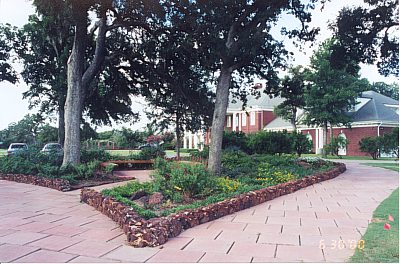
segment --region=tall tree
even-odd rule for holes
[[[159,2],[154,0],[144,2],[136,1],[91,0],[87,1],[73,0],[34,0],[39,13],[55,17],[60,12],[65,12],[71,14],[71,20],[74,27],[74,37],[70,54],[67,63],[67,94],[65,106],[65,136],[63,165],[79,163],[80,157],[80,126],[85,96],[93,91],[97,91],[98,87],[91,84],[99,77],[104,83],[108,82],[106,77],[102,79],[100,75],[106,66],[113,69],[112,73],[117,74],[122,78],[130,79],[130,72],[137,66],[133,56],[135,49],[133,45],[138,36],[151,29],[153,19],[162,10],[159,6]],[[92,37],[96,43],[92,56],[86,56],[88,50],[92,48],[91,41],[87,41]],[[107,41],[114,35],[119,36],[121,41],[111,43]],[[125,54],[131,58],[123,58]],[[124,41],[127,37],[130,41]]]
[[[285,100],[274,108],[274,113],[279,116],[286,120],[290,121],[293,128],[293,131],[297,131],[297,125],[299,121],[298,114],[298,109],[304,108],[305,102],[304,94],[308,86],[306,83],[306,78],[304,73],[304,69],[300,66],[297,66],[289,69],[289,75],[287,75],[281,80],[280,84],[277,88],[273,90],[275,96],[279,96]]]
[[[29,114],[25,116],[19,122],[9,124],[7,128],[1,131],[0,132],[0,141],[4,142],[6,146],[12,143],[20,142],[23,143],[32,144],[36,142],[36,138],[41,128],[43,120],[40,115],[33,115]]]
[[[10,25],[0,25],[0,82],[3,81],[8,81],[12,83],[16,83],[18,79],[16,73],[11,64],[10,59],[10,53],[12,49],[13,41],[13,34],[11,30],[10,29]]]
[[[311,40],[317,32],[316,28],[310,30],[307,24],[311,21],[311,16],[308,11],[313,8],[318,0],[311,0],[306,3],[296,0],[262,1],[217,0],[219,1],[177,1],[176,9],[182,20],[186,21],[187,32],[192,32],[198,48],[202,53],[202,64],[208,66],[209,70],[219,74],[216,86],[216,98],[211,131],[211,141],[208,168],[219,175],[221,167],[221,151],[224,125],[231,87],[236,92],[241,90],[240,94],[245,96],[244,87],[248,87],[255,77],[261,77],[267,81],[267,89],[278,84],[277,70],[284,66],[284,59],[287,54],[282,43],[274,38],[272,34],[272,29],[283,14],[291,14],[300,21],[300,29],[289,30],[285,28],[280,32],[291,37],[298,37],[303,40]]]
[[[211,125],[211,119],[213,108],[213,94],[210,90],[208,82],[208,73],[199,64],[198,52],[194,41],[189,34],[181,30],[182,24],[175,23],[174,13],[169,13],[171,18],[162,32],[143,42],[144,57],[143,60],[148,62],[144,68],[147,81],[141,85],[148,88],[142,90],[152,108],[148,115],[161,129],[174,127],[177,140],[176,148],[178,159],[180,156],[180,143],[185,130],[196,131]]]
[[[385,76],[392,75],[398,76],[399,72],[398,62],[399,60],[399,44],[398,40],[399,32],[399,12],[397,0],[363,0],[369,6],[365,7],[342,8],[335,22],[330,25],[339,41],[335,45],[331,60],[335,66],[339,67],[352,61],[368,63],[368,64],[377,63],[380,73]]]
[[[315,125],[323,127],[323,145],[327,146],[327,140],[328,124],[332,127],[336,125],[349,125],[351,121],[351,117],[347,113],[356,103],[356,99],[358,95],[368,84],[367,79],[360,80],[357,75],[350,74],[346,68],[338,69],[332,67],[330,61],[332,50],[335,40],[328,39],[315,51],[310,60],[311,62],[308,70],[307,77],[310,85],[305,95],[305,117],[304,122],[308,125]]]

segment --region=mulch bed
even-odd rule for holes
[[[126,181],[134,179],[134,177],[124,178],[119,178],[115,177],[109,178],[96,178],[88,180],[82,180],[75,184],[71,184],[68,180],[60,179],[54,179],[46,178],[34,175],[14,174],[0,174],[0,180],[4,180],[13,181],[21,183],[31,184],[54,189],[64,192],[69,191],[80,189],[86,187],[91,187],[96,186],[118,182]]]
[[[180,211],[165,217],[154,218],[147,220],[138,215],[133,208],[115,200],[114,198],[104,196],[100,193],[92,189],[85,188],[81,190],[81,201],[90,205],[107,216],[120,225],[127,237],[129,244],[135,247],[153,247],[161,245],[167,242],[169,238],[176,237],[183,231],[190,228],[251,207],[290,193],[323,181],[335,178],[346,170],[345,164],[339,163],[334,163],[336,167],[328,171],[317,173],[313,175],[281,184],[245,193],[223,201],[200,208]]]

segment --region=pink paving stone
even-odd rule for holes
[[[311,206],[313,207],[309,206],[299,206],[299,211],[303,211],[314,212],[319,211],[323,212],[324,211],[328,212],[327,206]]]
[[[289,217],[291,218],[296,217],[301,218],[299,217],[316,218],[316,216],[314,212],[308,211],[298,211],[286,210],[284,213],[285,217]]]
[[[302,226],[300,227],[288,225],[284,225],[282,231],[283,234],[296,234],[301,235],[299,234],[316,235],[320,235],[320,231],[318,227],[314,226]]]
[[[355,250],[356,249],[344,248],[339,249],[338,247],[334,248],[328,247],[323,250],[325,258],[327,262],[347,262],[348,259],[354,254]]]
[[[256,209],[254,212],[254,216],[260,215],[267,216],[283,217],[284,215],[284,210],[272,210],[260,209]]]
[[[80,242],[82,241],[82,239],[74,237],[70,238],[71,237],[67,237],[59,236],[51,235],[51,236],[32,242],[27,245],[31,246],[38,247],[45,249],[56,251],[59,251],[70,246]]]
[[[39,248],[32,247],[26,246],[16,245],[6,244],[2,244],[4,245],[0,245],[0,262],[10,262],[18,258],[26,255],[35,251],[39,250]]]
[[[102,256],[119,247],[118,245],[93,241],[83,240],[85,241],[80,242],[62,250],[61,252],[73,254],[86,256],[93,257],[98,257]]]
[[[267,216],[259,215],[237,215],[232,222],[235,223],[237,222],[242,223],[258,223],[262,224],[266,223],[267,219]]]
[[[234,231],[228,230],[230,231],[224,231],[218,236],[216,240],[225,240],[232,241],[232,240],[244,242],[256,243],[256,242],[258,238],[260,236],[254,233],[250,233],[245,231]]]
[[[82,226],[89,223],[96,221],[96,219],[95,218],[91,218],[81,217],[78,211],[78,215],[75,215],[58,221],[54,222],[55,224],[73,226]]]
[[[212,230],[206,229],[190,229],[183,231],[180,235],[180,237],[192,238],[196,237],[197,238],[204,238],[202,239],[209,238],[210,240],[214,240],[221,232],[221,230],[217,229],[210,229]]]
[[[236,214],[233,214],[229,215],[219,218],[213,221],[229,222],[232,222],[233,220],[237,215]],[[207,224],[210,225],[210,223]]]
[[[39,222],[43,222],[47,223],[56,222],[56,221],[64,219],[69,217],[71,216],[65,215],[61,215],[47,214],[48,213],[29,218],[29,220]]]
[[[7,229],[0,229],[0,237],[4,236],[17,232],[17,230]]]
[[[23,245],[33,241],[41,239],[47,236],[48,236],[48,234],[44,234],[31,232],[23,231],[17,231],[17,232],[1,237],[0,238],[0,242],[4,243],[20,245]]]
[[[349,216],[345,213],[347,212],[338,212],[332,211],[334,212],[316,212],[317,218],[320,219],[349,219]]]
[[[118,248],[103,256],[101,258],[116,260],[123,262],[144,262],[156,254],[160,251],[160,249],[154,248],[134,248],[130,246],[122,246]]]
[[[212,240],[197,238],[196,238],[188,244],[184,249],[184,251],[197,251],[210,252],[223,253],[227,253],[231,246],[232,246],[234,237],[230,239],[232,240]]]
[[[293,260],[298,261],[300,260],[306,262],[324,262],[324,256],[322,252],[322,250],[317,247],[313,246],[296,246],[282,245],[278,245],[277,247],[276,258],[279,258],[284,259],[287,261]]]
[[[255,257],[252,259],[252,263],[282,263],[289,262],[282,259],[266,257]],[[303,261],[295,261],[291,260],[290,263],[301,262]]]
[[[335,219],[336,223],[337,223],[338,227],[368,227],[369,221],[366,219]]]
[[[214,221],[209,225],[207,229],[210,230],[242,230],[246,227],[246,223],[242,223],[224,222],[220,222]]]
[[[261,234],[268,233],[281,233],[282,227],[282,225],[276,224],[256,224],[250,223],[252,224],[248,224],[244,230],[247,233]]]
[[[110,263],[119,262],[119,261],[107,259],[97,258],[88,257],[82,256],[77,256],[79,257],[75,258],[68,262],[69,263]]]
[[[91,229],[77,235],[75,237],[86,239],[101,241],[105,241],[105,242],[113,239],[123,234],[123,231],[120,229],[111,230],[102,228],[97,228],[99,229]]]
[[[238,255],[229,254],[231,255],[217,253],[207,252],[206,253],[201,259],[200,262],[213,263],[250,263],[252,258],[251,256],[247,256],[242,254]]]
[[[67,262],[72,259],[76,257],[76,255],[74,255],[63,253],[45,250],[40,250],[32,253],[16,260],[16,262],[23,263],[46,263],[63,262]]]
[[[4,229],[5,228],[12,228],[21,225],[26,224],[32,222],[32,220],[27,220],[15,217],[11,218],[12,217],[4,217],[6,218],[2,218],[0,222],[0,228]]]
[[[62,225],[46,230],[45,230],[41,232],[47,234],[56,235],[70,237],[77,235],[84,232],[88,230],[87,228],[73,226]]]
[[[300,226],[300,218],[298,217],[268,217],[267,224],[276,224],[289,225]]]
[[[276,247],[276,245],[266,244],[244,243],[240,242],[235,242],[228,254],[228,255],[232,254],[233,255],[242,255],[246,254],[247,256],[258,257],[263,257],[274,258],[275,251]]]
[[[339,227],[320,227],[321,234],[324,235],[342,235],[349,234],[358,233],[358,232],[357,228],[353,227],[343,227],[345,228]]]
[[[38,232],[39,232],[59,226],[59,224],[52,223],[36,222],[32,222],[27,224],[14,227],[14,229],[23,231]]]
[[[301,218],[301,226],[306,226],[323,227],[337,227],[336,223],[335,223],[334,219],[317,219],[305,218]]]
[[[328,235],[324,236],[316,235],[311,235],[303,234],[305,235],[300,235],[300,240],[301,246],[312,246],[319,247],[323,248],[325,244],[325,246],[330,246],[334,244],[334,243],[338,243],[341,239],[342,238],[338,235]]]
[[[198,262],[203,255],[205,254],[204,251],[179,251],[166,249],[162,249],[154,256],[147,261],[147,262],[152,263],[189,263]]]
[[[295,245],[299,245],[299,235],[293,234],[261,234],[259,238],[257,243],[260,244],[276,244]]]
[[[103,218],[98,220],[82,225],[82,227],[83,227],[91,229],[102,228],[106,229],[106,228],[110,229],[110,230],[115,228],[119,226],[118,225],[110,219],[105,219],[102,217]],[[90,219],[89,217],[88,219]]]
[[[193,240],[193,238],[189,237],[184,237],[180,236],[178,237],[170,238],[166,243],[159,247],[161,249],[172,249],[181,250]]]
[[[6,215],[9,217],[16,217],[24,219],[26,219],[37,216],[45,214],[42,212],[31,212],[21,211],[17,211],[19,212],[15,212],[11,214]]]

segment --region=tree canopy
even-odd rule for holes
[[[13,42],[13,35],[11,30],[10,29],[10,25],[0,25],[0,82],[3,81],[8,81],[12,83],[16,83],[18,79],[16,73],[11,64],[10,51],[11,53]]]
[[[340,67],[352,61],[369,63],[367,64],[377,63],[380,73],[385,76],[392,75],[398,76],[399,72],[398,62],[399,60],[399,12],[397,0],[387,0],[383,1],[377,0],[363,0],[369,7],[346,7],[341,10],[335,22],[330,25],[334,31],[335,37],[340,41],[335,45],[331,60],[336,67]]]

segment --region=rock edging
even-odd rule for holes
[[[69,191],[71,190],[71,186],[69,181],[67,180],[57,178],[53,179],[32,175],[16,174],[0,174],[0,180],[5,180],[17,182],[22,183],[31,184],[40,186],[55,189],[64,192]]]
[[[105,197],[100,193],[92,189],[81,189],[81,201],[90,205],[107,216],[120,225],[127,236],[129,244],[135,247],[144,247],[148,246],[153,247],[161,245],[167,242],[169,238],[176,237],[183,231],[190,228],[219,218],[251,207],[273,199],[286,194],[292,193],[298,190],[326,180],[335,178],[346,170],[345,164],[341,163],[335,163],[335,168],[329,171],[323,172],[274,186],[261,189],[238,195],[220,202],[196,209],[184,210],[170,215],[166,217],[154,218],[146,220],[141,217],[130,207],[110,197]]]

